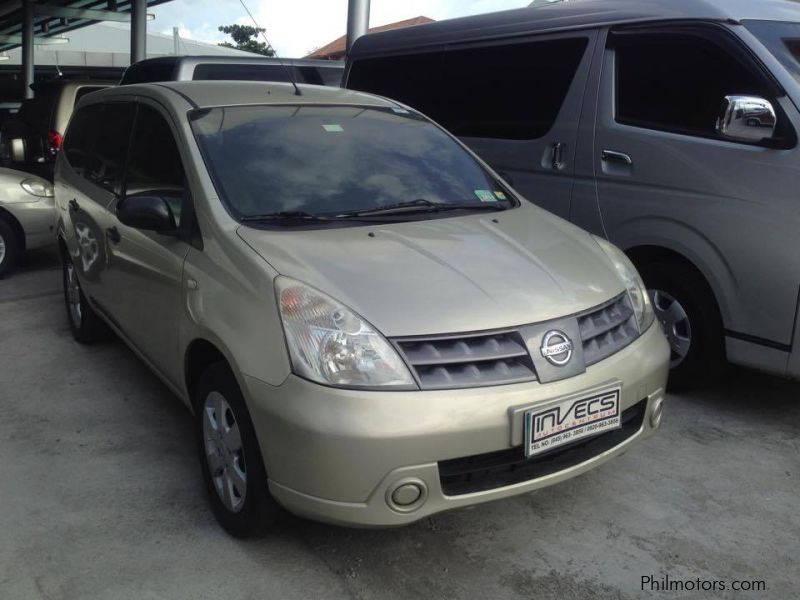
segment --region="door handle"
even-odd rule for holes
[[[121,236],[116,226],[114,226],[106,229],[106,236],[109,240],[111,242],[115,244],[119,243],[121,240]]]
[[[76,212],[80,209],[80,205],[79,204],[75,198],[74,198],[68,202],[71,211]]]
[[[601,160],[608,162],[617,162],[630,166],[634,165],[632,159],[628,154],[612,150],[603,150],[601,154]]]
[[[564,165],[564,151],[567,145],[561,142],[557,142],[553,145],[552,156],[552,170],[559,170],[563,169]]]

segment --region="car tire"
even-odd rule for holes
[[[16,266],[19,259],[20,251],[20,241],[11,226],[0,218],[0,278],[12,272]]]
[[[238,384],[227,363],[219,362],[207,368],[199,379],[194,400],[196,410],[201,468],[213,514],[222,527],[231,535],[238,538],[255,537],[263,534],[276,522],[281,510],[269,492],[266,473],[254,427]]]
[[[702,275],[690,266],[671,261],[657,261],[641,265],[640,273],[648,289],[656,316],[670,343],[670,371],[668,385],[669,391],[684,391],[712,381],[720,373],[725,362],[724,341],[722,321],[716,300],[710,287]]]
[[[92,309],[83,293],[73,264],[67,257],[62,264],[62,278],[64,297],[68,320],[72,334],[75,340],[82,344],[89,344],[107,340],[113,337],[113,332],[97,313]]]

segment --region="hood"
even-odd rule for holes
[[[596,306],[624,291],[624,286],[607,257],[588,233],[530,204],[509,211],[391,224],[382,224],[318,230],[262,230],[241,226],[237,234],[279,273],[311,285],[352,308],[386,336],[428,335],[502,328],[547,320],[572,314]]]

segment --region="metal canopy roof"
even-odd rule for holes
[[[130,18],[131,0],[31,0],[34,7],[34,32],[36,38],[56,35],[99,22],[96,17],[100,16],[104,20],[116,20],[128,22]],[[23,0],[0,0],[0,52],[21,46],[21,42],[13,38],[22,37],[23,8]],[[154,6],[170,0],[147,0],[147,6]],[[105,11],[102,13],[95,13],[91,11]]]

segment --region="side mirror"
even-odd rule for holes
[[[9,149],[10,147],[10,157],[12,162],[19,163],[25,162],[25,140],[22,138],[14,138],[10,140]]]
[[[124,198],[117,206],[117,216],[122,224],[137,229],[153,231],[160,233],[170,233],[176,231],[177,227],[173,213],[168,203],[163,197],[154,195],[135,195]]]
[[[759,142],[773,137],[777,126],[777,118],[775,109],[770,102],[760,97],[731,95],[725,97],[722,116],[718,119],[716,129],[720,135],[731,140],[746,142]]]

